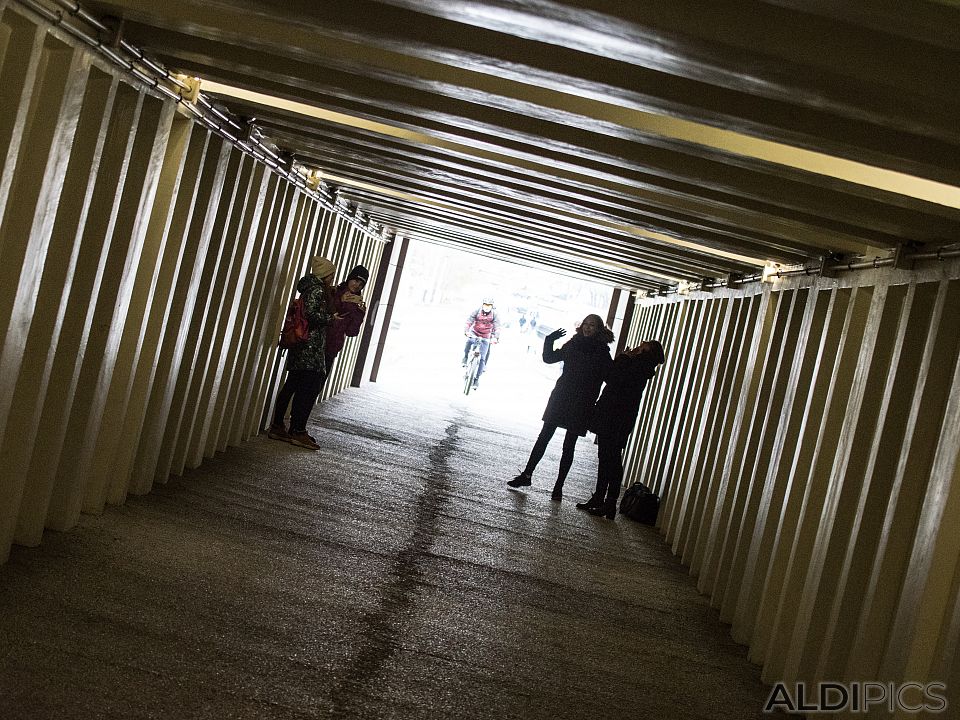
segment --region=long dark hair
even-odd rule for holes
[[[590,318],[594,319],[599,328],[595,337],[603,343],[608,345],[613,342],[615,336],[611,329],[606,325],[604,321],[599,315],[593,314],[589,314],[584,319],[577,327],[576,333],[582,337],[583,337],[581,327],[583,322]]]

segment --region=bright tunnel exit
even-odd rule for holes
[[[603,284],[489,258],[425,242],[411,242],[377,380],[385,388],[419,397],[465,404],[477,412],[538,425],[551,389],[562,369],[562,364],[546,365],[541,358],[544,336],[558,328],[566,328],[567,336],[556,343],[557,347],[568,341],[585,315],[594,314],[607,319],[614,289]],[[469,316],[488,298],[493,299],[499,327],[499,342],[491,346],[487,365],[476,390],[464,395],[464,370],[461,366],[466,340],[464,332]]]

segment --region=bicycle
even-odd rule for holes
[[[470,337],[471,343],[471,347],[468,354],[468,359],[464,376],[464,394],[469,395],[471,390],[475,387],[478,377],[481,360],[481,356],[483,345],[483,341],[488,339],[471,334]]]

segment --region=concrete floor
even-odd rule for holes
[[[73,533],[47,533],[40,549],[17,548],[0,573],[0,718],[575,718],[758,719],[769,692],[753,666],[655,530],[618,517],[614,523],[575,510],[574,501],[588,496],[596,466],[592,444],[582,439],[563,503],[548,499],[561,445],[556,437],[528,492],[509,492],[503,484],[522,466],[534,438],[538,408],[516,425],[483,418],[467,400],[419,403],[376,387],[346,391],[315,409],[312,431],[324,448],[315,453],[259,437],[100,517],[87,517]]]

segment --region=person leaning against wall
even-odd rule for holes
[[[644,341],[632,349],[627,349],[616,358],[611,368],[604,388],[595,406],[589,429],[596,434],[596,441],[598,448],[598,478],[593,496],[586,502],[577,504],[577,508],[586,510],[592,514],[614,519],[623,476],[622,452],[635,425],[645,385],[656,375],[658,365],[664,363],[664,353],[662,345],[657,341]]]
[[[333,317],[332,285],[335,268],[331,261],[323,257],[316,256],[311,259],[311,271],[297,282],[297,288],[304,303],[304,311],[308,324],[309,332],[308,339],[287,352],[287,378],[277,397],[273,420],[268,432],[269,438],[287,441],[295,445],[313,450],[320,449],[315,439],[306,432],[306,425],[326,377],[326,348],[327,328]],[[291,405],[291,418],[289,432],[284,423],[287,405]]]
[[[361,294],[369,278],[369,272],[363,265],[357,265],[348,275],[346,280],[337,286],[333,294],[332,308],[333,312],[332,320],[327,328],[325,354],[327,378],[331,375],[334,361],[344,346],[346,337],[356,337],[362,328],[366,307]]]
[[[612,363],[608,346],[615,336],[598,315],[592,314],[585,317],[579,326],[574,337],[557,350],[553,348],[554,342],[566,334],[566,330],[558,329],[545,337],[543,349],[543,361],[547,363],[564,362],[563,371],[552,392],[542,418],[543,426],[523,471],[506,484],[513,489],[531,485],[533,472],[542,458],[551,438],[559,426],[566,429],[557,479],[551,495],[552,500],[562,500],[562,489],[573,460],[577,438],[586,434],[592,411],[603,381]]]

